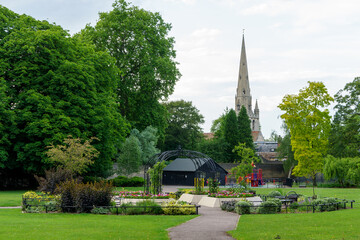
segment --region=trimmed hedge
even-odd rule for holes
[[[119,187],[139,187],[144,185],[144,179],[140,177],[136,177],[129,178],[125,176],[119,176],[109,181],[112,181],[114,186]]]
[[[264,201],[266,202],[262,202],[257,210],[258,213],[263,214],[275,214],[277,212],[278,206],[274,201]]]
[[[250,209],[253,205],[249,202],[245,201],[240,201],[235,204],[235,209],[237,213],[241,215],[246,214],[250,214]]]

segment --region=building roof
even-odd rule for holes
[[[204,137],[206,140],[213,139],[214,137],[214,133],[210,133],[212,132],[208,133],[203,133]]]
[[[163,169],[163,171],[167,171],[186,172],[194,172],[196,171],[206,163],[207,159],[199,158],[192,159],[188,158],[177,158],[173,161]],[[218,164],[215,161],[214,163],[218,171],[221,169],[227,173],[227,171]],[[196,164],[192,161],[196,161],[198,164],[198,168],[196,168]]]
[[[173,161],[162,170],[165,171],[179,171],[194,172],[197,170],[195,165],[192,159],[188,158],[177,158]],[[195,159],[200,163],[201,166],[205,164],[205,160],[203,159],[197,158],[199,159]]]

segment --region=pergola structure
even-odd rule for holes
[[[186,150],[180,148],[176,150],[165,151],[161,153],[157,154],[150,158],[148,162],[144,166],[144,180],[145,178],[144,192],[148,193],[149,192],[150,184],[148,170],[158,162],[172,160],[176,158],[184,158],[191,159],[196,169],[200,168],[201,166],[206,165],[214,175],[214,178],[217,170],[217,164],[208,156],[202,153],[196,151]],[[198,176],[196,177],[201,177],[202,172],[197,172]],[[162,178],[162,176],[159,177]]]

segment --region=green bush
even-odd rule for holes
[[[235,205],[235,211],[239,214],[241,215],[246,214],[250,214],[250,209],[252,206],[252,204],[250,202],[246,201],[238,201]]]
[[[281,203],[280,199],[274,198],[269,199],[267,200],[270,201],[274,202],[277,206],[277,212],[281,212],[282,202]]]
[[[91,212],[91,213],[96,214],[107,214],[111,211],[107,208],[100,207],[98,208],[96,207],[92,209]]]
[[[191,205],[186,203],[173,200],[167,203],[165,203],[161,206],[165,207],[163,209],[165,215],[189,215],[194,214],[196,213],[196,209],[194,205]]]
[[[60,184],[56,191],[61,194],[60,203],[61,208],[63,212],[90,212],[94,206],[110,206],[111,202],[112,194],[112,190],[113,186],[109,183],[105,182],[91,183],[80,183],[72,180]]]
[[[335,198],[326,198],[325,200],[328,205],[327,206],[327,211],[333,211],[337,210],[337,206],[338,202]]]
[[[274,198],[278,196],[283,196],[281,192],[276,190],[275,190],[271,192],[267,195],[269,198]]]
[[[61,210],[59,203],[60,202],[58,202],[54,200],[52,201],[50,201],[45,203],[46,209],[49,212],[55,212]]]
[[[273,214],[277,212],[278,206],[274,201],[264,201],[266,202],[262,202],[259,207],[258,206],[257,212],[261,214]]]
[[[220,206],[222,210],[230,212],[235,212],[235,206],[237,202],[238,201],[232,200],[230,201],[222,201]]]
[[[323,199],[317,199],[318,200],[314,200],[312,203],[313,206],[315,206],[315,209],[318,211],[323,212],[327,210],[327,201]]]
[[[299,207],[300,206],[299,203],[295,202],[292,202],[290,205],[290,210],[293,212],[295,212]]]
[[[143,186],[144,184],[144,179],[140,177],[135,177],[137,176],[130,178],[125,177],[127,176],[119,176],[111,180],[112,181],[114,186],[119,187],[136,187]]]

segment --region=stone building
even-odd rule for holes
[[[254,142],[263,141],[265,140],[261,132],[260,120],[259,116],[260,112],[258,105],[257,100],[256,101],[254,111],[252,108],[252,98],[250,90],[249,78],[247,64],[244,35],[243,34],[242,43],[239,71],[238,80],[238,85],[235,98],[235,110],[238,115],[242,106],[245,106],[248,115],[251,121],[252,134]]]

